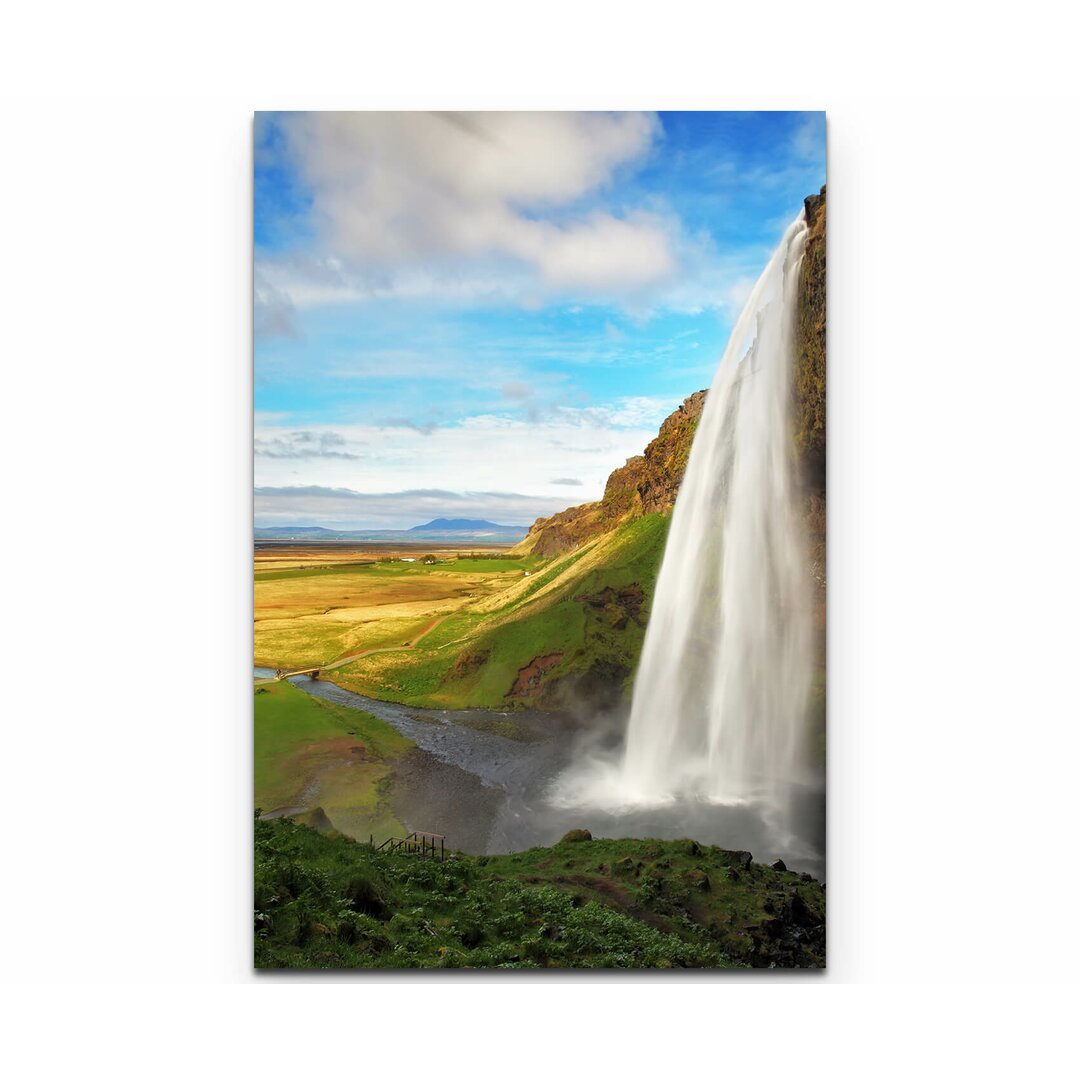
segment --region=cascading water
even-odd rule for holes
[[[736,322],[707,398],[675,508],[652,606],[621,760],[583,763],[558,781],[553,798],[560,805],[645,806],[687,797],[726,803],[747,802],[778,810],[792,784],[802,779],[803,733],[814,658],[806,547],[802,537],[798,487],[790,437],[791,374],[798,278],[807,231],[803,214],[788,229]]]

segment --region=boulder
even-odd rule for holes
[[[591,841],[593,838],[591,832],[587,829],[571,829],[561,839],[559,843]]]
[[[701,868],[696,868],[688,872],[687,877],[688,882],[694,887],[703,891],[709,891],[711,888],[711,882],[706,872]]]

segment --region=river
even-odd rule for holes
[[[407,827],[445,833],[454,847],[475,853],[501,853],[554,843],[571,828],[588,828],[595,836],[676,838],[685,837],[731,849],[751,851],[758,862],[782,858],[789,868],[824,879],[824,791],[792,791],[799,811],[790,816],[801,823],[797,834],[783,833],[756,807],[718,805],[694,799],[659,807],[614,813],[596,808],[553,806],[547,792],[553,780],[586,747],[595,748],[598,736],[568,716],[528,709],[502,713],[485,710],[440,710],[419,708],[363,697],[324,680],[298,676],[289,681],[307,694],[375,715],[414,742],[419,749],[397,782],[405,784],[399,811]],[[273,677],[273,670],[255,667],[255,678]]]

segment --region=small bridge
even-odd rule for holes
[[[421,858],[429,858],[441,861],[445,860],[445,835],[437,834],[415,830],[404,837],[390,837],[378,846],[374,845],[373,835],[368,839],[373,851],[384,851],[414,854]]]
[[[274,680],[278,681],[300,675],[307,674],[314,680],[318,679],[321,669],[320,667],[312,667],[308,668],[295,670],[275,669]]]

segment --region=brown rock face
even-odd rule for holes
[[[692,395],[664,421],[657,436],[646,448],[643,454],[632,457],[609,475],[602,501],[570,508],[548,518],[537,519],[522,546],[544,558],[572,550],[588,539],[648,513],[667,513],[673,508],[707,392],[703,390]]]
[[[810,570],[816,593],[816,620],[823,651],[825,625],[826,541],[826,189],[823,185],[819,195],[806,197],[805,208],[809,231],[801,270],[796,327],[796,350],[792,383],[793,405],[793,443],[800,469],[804,492],[804,522],[809,543]]]
[[[531,662],[519,671],[512,688],[509,693],[508,697],[532,697],[539,690],[545,674],[548,670],[558,664],[563,657],[563,653],[559,652],[535,657]]]
[[[687,464],[693,439],[704,407],[707,391],[701,390],[692,395],[662,423],[658,436],[647,446],[644,455],[643,475],[637,486],[643,513],[668,512],[673,508]]]
[[[826,385],[826,189],[823,185],[819,195],[806,197],[805,204],[809,233],[806,244],[800,278],[796,330],[796,351],[792,385],[794,412],[793,439],[800,463],[804,481],[809,491],[823,494],[825,489]]]
[[[629,510],[632,506],[634,496],[640,483],[644,480],[646,471],[646,459],[643,454],[628,458],[625,465],[613,471],[606,482],[603,500],[603,504],[610,509],[618,507]]]

